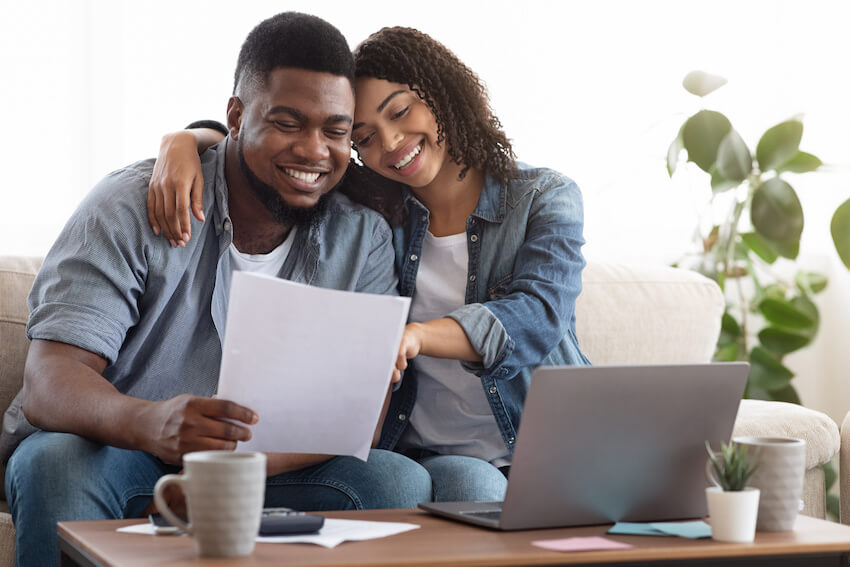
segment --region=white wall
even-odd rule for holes
[[[223,118],[238,49],[245,35],[258,21],[285,8],[312,12],[336,24],[353,45],[383,25],[408,25],[422,29],[450,47],[481,76],[490,88],[493,104],[522,160],[559,169],[574,178],[583,189],[586,209],[586,254],[590,259],[668,264],[687,248],[704,194],[697,190],[703,179],[686,175],[671,182],[665,172],[666,149],[681,122],[702,103],[679,86],[683,75],[696,67],[728,77],[729,84],[709,98],[708,105],[727,114],[752,148],[762,130],[795,114],[804,113],[803,147],[830,164],[822,173],[803,176],[796,181],[807,215],[801,258],[832,276],[831,289],[822,297],[823,329],[817,344],[793,363],[802,368],[798,385],[808,406],[824,408],[837,419],[850,407],[850,386],[843,386],[850,355],[842,345],[850,317],[850,280],[831,247],[827,226],[830,212],[850,194],[850,84],[846,67],[850,44],[850,3],[834,0],[670,0],[534,1],[433,1],[425,3],[329,1],[223,1],[33,0],[26,3],[3,0],[0,27],[0,102],[6,131],[0,142],[0,254],[44,254],[81,196],[106,172],[156,153],[160,135],[199,118]]]

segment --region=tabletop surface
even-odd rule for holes
[[[420,525],[419,529],[381,539],[358,542],[345,542],[332,549],[310,544],[257,544],[252,555],[236,559],[218,559],[208,562],[217,567],[285,563],[289,565],[320,566],[412,566],[549,565],[560,565],[705,558],[742,557],[802,554],[850,553],[850,527],[799,515],[793,531],[757,533],[755,542],[746,544],[721,543],[708,539],[694,540],[675,537],[605,535],[611,525],[507,532],[495,531],[437,518],[419,510],[374,510],[355,512],[327,512],[325,517],[378,521],[405,522]],[[58,531],[63,540],[105,566],[130,567],[158,564],[174,567],[205,564],[196,555],[191,538],[117,533],[117,527],[141,523],[141,519],[89,522],[59,522]],[[534,540],[598,536],[633,545],[632,549],[565,553],[545,550],[531,545]]]

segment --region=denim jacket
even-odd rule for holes
[[[465,305],[447,315],[461,325],[475,350],[482,356],[482,362],[462,362],[462,366],[479,377],[505,444],[512,454],[532,370],[538,365],[588,365],[588,360],[578,346],[575,329],[575,304],[581,289],[581,272],[585,264],[580,248],[584,243],[582,198],[578,187],[571,179],[550,169],[532,167],[519,163],[517,171],[505,186],[488,174],[485,180],[477,206],[466,222],[469,262]],[[401,295],[413,296],[422,246],[429,224],[429,210],[405,187],[404,203],[407,222],[394,228],[394,244]],[[406,371],[402,384],[393,395],[382,432],[380,447],[390,449],[399,441],[415,404],[417,387],[415,358]]]

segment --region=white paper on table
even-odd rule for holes
[[[259,422],[252,427],[252,440],[239,444],[239,450],[350,455],[366,460],[389,385],[410,303],[409,298],[324,289],[292,282],[263,274],[235,272],[232,281],[217,396],[251,408],[259,414]]]
[[[419,528],[419,525],[407,523],[363,521],[335,519],[326,518],[323,527],[315,534],[306,534],[286,536],[258,536],[255,541],[266,543],[312,543],[329,548],[333,548],[345,541],[361,541],[386,537]]]
[[[420,526],[415,524],[394,522],[383,522],[348,520],[326,518],[323,526],[318,533],[286,536],[258,536],[255,541],[263,543],[312,543],[328,548],[333,548],[345,541],[359,541],[382,538],[419,528]],[[155,535],[155,527],[149,523],[139,524],[117,528],[118,532]]]

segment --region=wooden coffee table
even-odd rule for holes
[[[799,515],[794,531],[757,534],[755,542],[748,544],[727,544],[708,539],[694,540],[672,537],[632,536],[605,536],[635,546],[627,550],[562,553],[543,550],[529,544],[534,540],[582,536],[603,536],[610,526],[603,526],[510,532],[491,531],[437,518],[417,510],[377,510],[358,512],[332,512],[325,516],[336,518],[415,523],[420,529],[385,538],[360,542],[346,542],[331,550],[311,544],[257,544],[253,555],[237,559],[201,559],[196,556],[193,543],[188,537],[152,536],[115,532],[118,527],[141,522],[137,520],[82,522],[62,522],[57,525],[62,565],[125,567],[164,565],[171,567],[211,565],[217,567],[273,565],[304,566],[418,566],[618,565],[734,565],[787,566],[814,567],[819,566],[850,567],[850,527]]]

